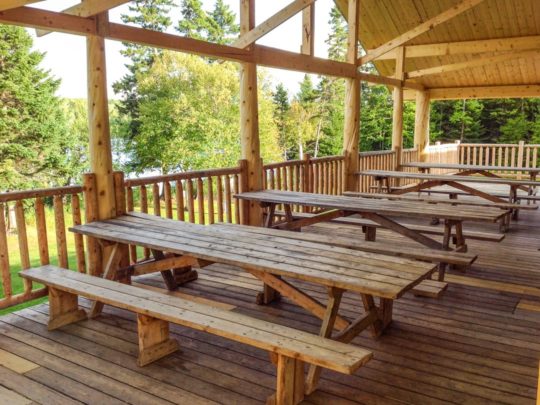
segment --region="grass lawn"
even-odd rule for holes
[[[8,234],[8,253],[12,283],[12,287],[13,295],[23,292],[23,283],[21,278],[17,274],[21,269],[21,262],[18,238],[17,234]],[[37,230],[35,224],[35,218],[29,212],[27,215],[27,234],[30,258],[32,266],[40,266],[37,234]],[[50,264],[58,265],[57,249],[54,222],[54,213],[51,207],[46,207],[46,218]],[[73,225],[71,212],[66,208],[65,213],[66,235],[68,254],[69,268],[75,270],[76,268],[76,260],[74,235],[66,229]],[[47,297],[41,298],[4,309],[0,309],[0,315],[38,304],[47,300]],[[205,220],[208,224],[208,204],[205,200]],[[3,283],[0,281],[0,298],[4,297]],[[195,221],[198,222],[198,212],[197,203],[195,203]],[[162,201],[161,210],[161,215],[165,216],[165,207]],[[173,204],[173,218],[177,219],[176,207]],[[217,205],[214,203],[214,211],[217,222]],[[188,214],[186,211],[184,220],[188,220]],[[34,284],[34,290],[42,286]],[[232,209],[234,223],[234,203]],[[140,207],[135,207],[135,211],[140,211]],[[148,207],[153,207],[150,202]],[[81,214],[84,219],[84,211]]]

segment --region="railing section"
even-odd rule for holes
[[[15,305],[47,295],[47,289],[18,276],[17,272],[36,265],[57,264],[63,267],[75,269],[80,272],[86,272],[85,251],[82,236],[74,234],[68,235],[66,230],[68,226],[82,224],[81,202],[83,189],[80,185],[56,188],[0,193],[0,272],[1,276],[0,309]]]
[[[526,144],[522,141],[517,144],[461,144],[459,152],[459,162],[464,164],[509,167],[517,168],[521,167],[528,168],[540,167],[540,144]],[[509,171],[507,175],[513,175]]]
[[[370,152],[359,152],[359,171],[374,170],[394,170],[396,165],[396,155],[394,151],[374,151]],[[359,190],[362,192],[369,192],[371,187],[376,185],[375,180],[370,176],[359,176]]]

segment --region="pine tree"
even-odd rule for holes
[[[209,24],[209,19],[206,13],[203,9],[202,2],[201,0],[182,0],[181,11],[181,19],[176,28],[179,33],[187,37],[202,40],[207,39],[207,34],[210,27]]]
[[[39,66],[45,55],[32,50],[32,38],[23,28],[12,26],[0,25],[0,191],[14,189],[66,185],[70,180],[69,172],[71,168],[70,151],[75,139],[67,129],[61,101],[55,94],[61,82],[53,78],[50,73]]]
[[[330,34],[325,42],[328,46],[328,58],[334,60],[343,61],[346,59],[348,30],[347,25],[339,9],[334,5],[331,10],[329,23],[330,27]]]
[[[285,88],[281,82],[276,87],[276,88],[272,96],[274,107],[274,120],[278,129],[279,135],[279,142],[280,146],[285,152],[284,160],[287,160],[287,118],[291,107],[287,90]]]
[[[228,5],[224,4],[223,0],[217,0],[215,4],[212,12],[209,16],[209,26],[207,39],[211,42],[222,44],[229,44],[233,42],[240,30],[239,24],[236,23],[236,17]]]

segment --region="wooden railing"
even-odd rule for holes
[[[497,166],[516,167],[523,167],[527,168],[540,166],[540,144],[526,144],[522,141],[517,144],[461,144],[459,148],[459,162],[464,164]]]
[[[459,150],[460,146],[459,142],[447,144],[441,144],[440,142],[436,142],[435,145],[431,145],[427,147],[425,159],[426,162],[435,163],[459,163]],[[438,173],[440,174],[450,171],[446,169],[433,169],[429,172],[434,173]]]
[[[39,264],[43,265],[54,263],[66,268],[73,268],[81,272],[86,272],[85,252],[82,236],[74,234],[68,236],[73,239],[68,248],[67,226],[82,223],[81,202],[82,186],[64,187],[0,193],[0,271],[2,282],[2,295],[0,295],[0,309],[45,296],[48,293],[46,289],[18,276],[17,271]]]
[[[396,165],[396,155],[394,151],[374,151],[370,152],[359,152],[359,171],[372,170],[394,170]],[[371,186],[375,186],[375,180],[369,176],[359,176],[359,190],[362,192],[369,192]]]
[[[301,160],[294,160],[269,164],[265,165],[263,179],[265,189],[297,191],[336,195],[343,193],[343,156],[334,156],[319,158],[311,158],[307,155]]]

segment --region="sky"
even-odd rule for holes
[[[58,91],[59,96],[69,98],[86,98],[87,93],[86,84],[86,37],[59,33],[51,33],[42,37],[36,37],[33,29],[28,30],[34,38],[34,49],[45,53],[45,58],[41,66],[49,71],[57,78],[61,79],[61,85]],[[261,39],[257,43],[290,51],[298,52],[301,44],[301,12]],[[108,95],[110,99],[117,98],[112,89],[112,84],[128,72],[124,65],[129,61],[120,54],[122,47],[121,42],[106,40],[107,79],[109,90]],[[327,49],[325,42],[329,30],[328,23],[330,10],[333,4],[333,0],[317,0],[316,7],[315,56],[326,57]],[[266,68],[275,83],[282,82],[291,94],[296,93],[303,76],[302,73]],[[259,24],[291,2],[291,0],[256,0],[256,24]],[[56,11],[60,11],[78,3],[77,0],[51,0],[38,3],[35,7]],[[121,14],[126,12],[128,6],[124,5],[111,10],[109,15],[110,21],[121,23]],[[224,0],[238,16],[239,0]],[[179,20],[180,16],[178,8],[171,10],[170,14],[174,24]],[[205,10],[213,8],[214,0],[203,0]],[[174,0],[178,5],[181,0]]]

